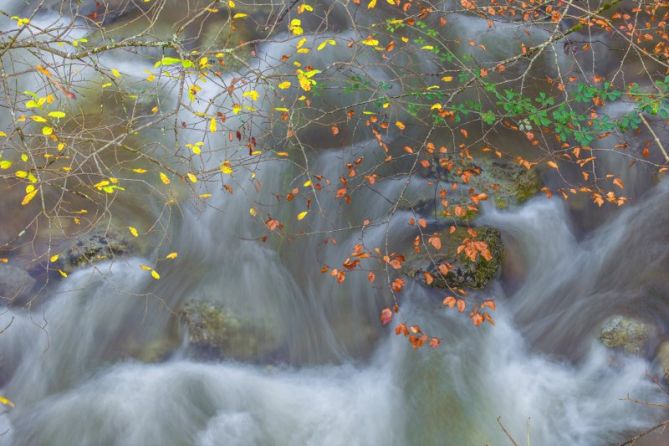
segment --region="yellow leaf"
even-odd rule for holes
[[[372,9],[376,6],[377,0],[370,0],[370,2],[369,2],[367,7],[368,9]]]
[[[284,107],[276,107],[275,110],[279,112],[287,112],[285,113],[289,112],[289,109]]]
[[[233,104],[233,110],[232,108],[233,114],[239,114],[242,109],[241,105],[239,104]]]
[[[233,19],[240,19],[248,16],[248,14],[244,13],[237,13],[233,15]]]
[[[112,73],[114,77],[119,78],[121,77],[121,73],[115,68],[111,70],[111,74]]]
[[[60,118],[64,118],[66,115],[64,112],[60,111],[52,111],[54,112],[49,112],[48,115],[50,117],[60,119]]]
[[[169,260],[172,260],[177,258],[178,254],[177,252],[172,252],[167,255],[166,256],[165,258]]]
[[[51,135],[53,132],[53,128],[46,126],[42,128],[42,134],[46,136]]]
[[[234,1],[230,0],[228,2],[228,7],[232,9],[236,8],[234,7],[236,6]]]
[[[34,122],[43,123],[48,121],[46,119],[42,117],[37,115],[34,115],[30,117]]]
[[[291,86],[291,82],[289,81],[285,81],[281,83],[278,86],[279,89],[283,89],[283,90],[287,89]]]
[[[130,233],[131,233],[133,237],[138,237],[139,235],[138,231],[135,227],[129,226],[128,229]]]
[[[431,45],[426,45],[422,47],[421,48],[421,49],[426,50],[432,50],[435,48]]]
[[[297,216],[297,220],[300,221],[304,219],[308,213],[308,211],[301,211]]]
[[[288,28],[294,35],[298,36],[303,34],[304,32],[303,28],[301,26],[301,20],[299,19],[292,19],[288,27]]]
[[[159,176],[161,180],[164,184],[168,185],[172,182],[171,181],[167,175],[160,171]]]
[[[550,167],[554,169],[558,169],[558,166],[556,162],[552,161],[548,161],[547,164]]]
[[[379,45],[379,41],[370,37],[369,37],[366,39],[361,41],[362,44],[369,46],[375,46]]]
[[[5,132],[1,131],[0,132],[0,137],[6,137],[7,135]]]
[[[8,160],[0,160],[0,169],[4,170],[9,169],[12,165],[13,164],[12,161]]]
[[[197,183],[198,181],[197,176],[189,172],[187,175],[188,178],[191,183]]]
[[[255,101],[258,99],[259,95],[257,91],[255,90],[250,90],[252,91],[244,92],[242,96],[245,97],[251,98],[251,100]]]
[[[209,124],[209,130],[211,133],[215,133],[217,129],[217,125],[216,120],[215,118],[211,118]]]
[[[232,175],[233,171],[231,164],[229,161],[223,161],[225,162],[221,163],[220,168],[221,172],[228,175]]]
[[[26,194],[23,199],[21,203],[21,205],[25,206],[26,205],[31,202],[38,192],[38,189],[36,189]]]
[[[249,214],[254,217],[257,215],[257,210],[256,212],[255,208],[250,208],[249,210]]]
[[[132,171],[139,174],[143,174],[147,172],[147,170],[142,168],[133,168]]]
[[[290,155],[287,152],[283,151],[278,151],[280,152],[276,152],[276,155],[282,157],[287,157]]]
[[[444,82],[449,82],[453,81],[453,76],[445,76],[440,79]]]
[[[303,187],[308,187],[312,185],[312,181],[310,180],[308,180],[303,183]]]
[[[406,127],[404,123],[400,121],[396,121],[395,124],[400,130],[404,130]]]
[[[58,273],[64,278],[67,278],[68,276],[68,274],[60,269],[58,269]]]
[[[153,269],[153,268],[149,266],[144,264],[139,264],[140,268],[145,271],[152,271]]]
[[[151,270],[151,275],[153,279],[158,280],[160,279],[160,277],[159,273],[155,270]]]
[[[200,194],[198,197],[202,199],[206,199],[211,197],[213,195],[210,193],[202,193],[204,194]]]
[[[435,104],[431,106],[431,110],[437,110],[442,108],[442,105],[438,103]]]
[[[56,255],[52,255],[49,260],[50,260],[51,264],[52,263],[56,262],[59,258],[59,254],[54,254]]]

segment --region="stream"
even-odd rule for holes
[[[588,203],[538,196],[502,211],[486,205],[477,222],[499,228],[517,273],[504,272],[480,294],[496,298],[495,326],[476,327],[464,316],[441,305],[442,292],[408,279],[396,321],[417,321],[425,331],[442,339],[440,348],[416,350],[377,320],[388,299],[386,289],[368,284],[366,274],[350,274],[342,285],[319,269],[325,264],[336,265],[349,256],[356,243],[382,247],[390,234],[399,249],[408,247],[416,229],[406,224],[410,211],[389,212],[393,201],[406,191],[428,187],[425,180],[389,176],[344,206],[331,194],[319,194],[318,210],[309,212],[309,234],[289,240],[258,241],[258,225],[250,224],[249,207],[261,209],[302,175],[299,167],[281,158],[250,164],[246,146],[222,132],[206,135],[206,146],[219,149],[203,152],[198,169],[216,169],[224,159],[246,164],[235,171],[233,195],[204,182],[193,185],[195,193],[214,192],[209,202],[186,197],[170,208],[154,196],[128,198],[117,203],[121,224],[145,228],[160,221],[162,238],[140,255],[121,257],[76,270],[63,280],[51,280],[42,299],[30,308],[7,306],[0,316],[0,327],[8,327],[0,336],[0,392],[16,404],[0,414],[0,445],[203,446],[228,445],[510,445],[497,417],[521,445],[560,446],[616,445],[662,419],[663,412],[625,399],[664,401],[651,377],[656,366],[643,356],[614,355],[597,340],[599,325],[610,316],[634,311],[666,330],[669,317],[667,270],[669,266],[669,183],[653,181],[617,154],[602,154],[602,167],[623,177],[630,202],[614,211],[602,211]],[[169,126],[215,107],[230,109],[231,98],[220,92],[242,75],[249,82],[237,86],[237,94],[256,89],[260,96],[256,106],[268,116],[284,103],[275,90],[264,88],[257,78],[286,71],[275,61],[294,50],[297,38],[286,33],[257,47],[247,66],[202,84],[191,110],[182,107],[163,129],[145,137],[147,151],[159,143],[171,149],[204,139],[207,121],[172,132]],[[176,330],[174,312],[190,301],[216,302],[260,330],[261,345],[241,339],[239,350],[221,358],[194,351],[182,326]],[[364,155],[366,166],[381,161],[384,155],[363,128],[350,130],[345,144],[330,146],[323,136],[329,127],[303,130],[305,144],[319,147],[309,153],[309,170],[333,179],[340,177],[345,160]],[[308,59],[316,68],[345,62],[351,57],[345,41],[360,37],[333,0],[329,36],[339,44]],[[118,50],[100,56],[104,66],[116,68],[131,84],[145,78],[161,54],[151,51],[131,53]],[[242,115],[229,115],[225,126],[256,135],[261,149],[279,140],[274,122]],[[495,35],[486,37],[490,58],[499,59],[522,30],[521,25],[499,25]],[[486,32],[486,20],[452,13],[450,31],[463,39]],[[286,222],[286,232],[299,232],[295,216],[304,206],[296,200],[274,208],[273,217]],[[59,67],[74,82],[99,82],[91,67],[65,60]],[[176,79],[158,79],[160,109],[173,108],[179,99]],[[45,8],[32,22],[46,27],[72,20],[66,11]],[[139,266],[176,251],[179,257],[161,267],[161,280],[154,280]],[[394,86],[394,76],[373,53],[368,59],[371,75]],[[365,219],[386,223],[336,234],[337,243],[323,243],[329,232]],[[546,54],[546,71],[569,65],[569,58],[559,52]],[[348,100],[326,90],[314,106],[331,107]],[[431,64],[408,56],[396,64],[411,64],[411,72],[430,72]],[[0,8],[12,14],[27,10],[24,1],[2,0]],[[19,89],[39,89],[36,75],[18,76]],[[422,139],[424,128],[409,136],[390,135],[388,143]],[[85,21],[77,21],[69,36],[79,38],[89,34]],[[34,54],[15,52],[25,65],[35,65]],[[0,128],[11,126],[11,118],[3,106]],[[543,172],[546,185],[559,180],[553,172]],[[501,134],[498,143],[513,146],[513,137]],[[179,14],[178,2],[167,2],[171,14]],[[647,135],[631,137],[640,147]],[[542,30],[532,29],[533,38],[542,39]],[[1,225],[11,217],[3,207]],[[174,164],[179,157],[171,154],[164,161]],[[2,16],[0,29],[10,22]]]

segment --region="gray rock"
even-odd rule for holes
[[[646,349],[650,338],[656,329],[650,324],[641,320],[625,316],[617,315],[606,320],[602,325],[599,338],[603,345],[609,348],[621,350],[628,354],[638,355],[643,353]]]
[[[15,304],[23,302],[30,298],[31,293],[37,281],[24,270],[18,267],[8,264],[0,264],[0,298],[10,303]]]

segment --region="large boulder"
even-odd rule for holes
[[[440,288],[470,288],[479,289],[483,288],[496,277],[503,258],[503,245],[500,232],[492,227],[483,226],[472,229],[466,228],[458,228],[453,234],[447,229],[440,232],[440,238],[443,244],[439,250],[428,244],[427,248],[423,248],[419,253],[414,252],[407,259],[404,265],[404,272],[415,279],[429,286]],[[460,246],[470,246],[488,250],[477,254],[474,260],[464,252],[457,253]],[[443,264],[447,266],[448,270],[447,274],[443,274],[439,266]]]
[[[637,355],[643,354],[647,350],[649,342],[655,331],[654,326],[642,320],[626,316],[616,315],[606,320],[601,326],[599,338],[603,345],[609,348],[623,351],[628,354]]]
[[[37,281],[24,270],[13,265],[0,263],[0,299],[6,303],[15,304],[21,304],[26,302],[30,297]]]
[[[222,305],[208,301],[190,301],[181,308],[179,315],[182,329],[186,329],[189,345],[195,348],[196,353],[206,356],[228,358],[245,361],[255,361],[268,359],[278,351],[278,341],[272,334],[270,330],[251,321],[242,319]]]

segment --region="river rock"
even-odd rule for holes
[[[663,341],[659,347],[655,359],[660,368],[664,378],[665,382],[669,382],[669,341]]]
[[[131,252],[131,245],[126,239],[110,231],[103,233],[99,232],[87,235],[76,239],[73,244],[69,247],[61,257],[59,265],[62,270],[68,273],[77,268],[87,266],[91,264],[112,259],[115,257],[126,255]]]
[[[651,324],[641,320],[625,316],[617,315],[606,320],[602,325],[599,338],[603,345],[609,348],[621,350],[628,354],[637,355],[642,354],[646,348],[649,340],[655,329]]]
[[[250,321],[242,320],[225,307],[216,303],[207,301],[192,301],[185,304],[179,312],[181,326],[187,330],[188,341],[198,352],[218,356],[240,360],[256,360],[267,357],[277,350],[277,341],[272,335],[269,330]]]
[[[36,280],[24,270],[15,266],[7,264],[0,264],[0,299],[12,304],[21,303],[27,300],[30,296],[31,292],[35,286]]]
[[[450,183],[458,183],[461,191],[466,191],[472,188],[478,193],[484,192],[488,194],[494,205],[500,208],[521,204],[541,191],[543,185],[540,177],[535,169],[527,169],[516,163],[510,161],[485,157],[479,157],[472,161],[457,160],[453,158],[446,157],[437,160],[421,173],[426,177]],[[462,194],[462,204],[466,204],[469,196]],[[449,199],[453,202],[453,195],[449,194]]]
[[[503,259],[503,244],[499,230],[491,227],[484,226],[474,228],[475,237],[465,228],[459,228],[451,234],[448,229],[440,231],[440,237],[443,243],[442,248],[438,250],[431,246],[419,253],[413,253],[407,259],[404,265],[405,273],[427,285],[439,288],[460,288],[465,287],[477,289],[484,288],[497,274]],[[491,257],[487,260],[480,254],[473,261],[463,253],[457,254],[457,248],[464,242],[485,242]],[[444,275],[439,272],[439,266],[442,262],[450,265],[448,273]],[[426,279],[431,276],[432,280]]]

